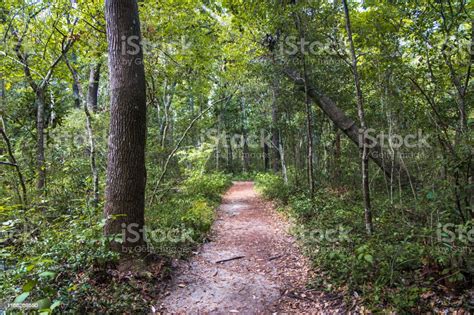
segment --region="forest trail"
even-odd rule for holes
[[[259,197],[252,182],[236,182],[225,195],[222,203],[218,210],[218,216],[211,233],[211,241],[201,246],[197,254],[188,261],[179,263],[164,296],[158,304],[160,309],[166,313],[184,313],[191,314],[202,313],[223,314],[236,313],[247,314],[280,312],[301,313],[326,313],[331,314],[344,313],[344,309],[339,299],[317,291],[307,289],[305,285],[311,275],[308,262],[298,248],[293,237],[288,234],[289,225],[275,210],[272,204]]]

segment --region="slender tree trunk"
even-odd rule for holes
[[[81,95],[80,88],[79,84],[80,84],[78,80],[73,80],[72,84],[73,96],[75,108],[79,109],[81,106]],[[78,76],[77,70],[73,67],[70,67],[70,70],[72,73],[73,78],[77,78]],[[74,64],[77,59],[74,53],[72,53],[71,56],[72,61]]]
[[[220,151],[221,133],[221,123],[222,117],[221,119],[221,114],[220,111],[217,115],[217,132],[216,149],[215,147],[216,153],[216,170],[219,171],[220,169]]]
[[[84,104],[84,110],[86,117],[86,129],[89,141],[90,156],[90,164],[93,180],[93,206],[97,206],[100,200],[99,187],[99,173],[96,160],[96,149],[92,124],[92,116],[87,105],[88,104]]]
[[[0,133],[6,145],[7,152],[11,163],[15,168],[18,178],[22,193],[20,197],[20,202],[25,206],[28,202],[28,198],[26,186],[23,174],[15,156],[10,140],[6,132],[6,125],[0,110]],[[0,98],[2,99],[2,103],[4,103],[5,96],[5,92],[4,83],[2,79],[1,84],[1,89],[0,94],[1,92]]]
[[[247,172],[249,171],[250,163],[250,155],[248,143],[248,137],[246,121],[245,105],[245,101],[241,99],[240,105],[241,103],[242,123],[242,154],[242,158],[243,172]]]
[[[367,143],[366,134],[367,127],[366,125],[364,107],[364,102],[358,70],[358,63],[352,36],[352,32],[349,11],[347,3],[347,0],[343,0],[344,12],[345,12],[346,28],[348,35],[349,42],[352,61],[352,67],[357,97],[358,113],[360,123],[363,134],[361,141],[362,142],[361,151],[361,163],[362,185],[365,213],[365,222],[367,234],[370,235],[373,233],[373,229],[372,214],[370,194],[369,179],[369,151]]]
[[[37,139],[37,171],[38,175],[37,184],[37,189],[41,192],[43,191],[46,185],[46,174],[45,151],[45,91],[42,89],[38,89],[36,93],[37,119],[36,123]]]
[[[45,121],[46,91],[55,69],[68,51],[73,45],[75,40],[72,36],[72,33],[64,36],[63,40],[64,40],[60,54],[53,62],[44,76],[41,82],[37,83],[33,78],[31,70],[28,61],[28,54],[22,53],[22,47],[23,37],[18,36],[18,32],[14,32],[18,41],[14,49],[18,59],[23,66],[23,70],[28,83],[35,94],[36,115],[37,149],[36,156],[37,171],[38,175],[37,182],[37,187],[40,197],[44,194],[44,190],[46,186],[46,174],[45,151],[45,137],[44,139],[46,125]]]
[[[279,139],[279,130],[278,125],[279,121],[278,100],[278,89],[279,89],[277,80],[275,78],[273,85],[273,90],[272,113],[272,142],[273,148],[272,146],[273,157],[272,161],[273,167],[274,172],[278,172],[280,169],[280,162]]]
[[[263,154],[264,170],[267,172],[270,166],[269,152],[269,148],[266,142],[263,145]]]
[[[165,80],[164,87],[163,101],[164,115],[164,120],[162,124],[160,129],[161,135],[161,146],[164,147],[166,146],[169,135],[173,131],[169,132],[172,127],[170,115],[171,117],[170,112],[173,99],[175,87],[176,87],[176,82],[173,82],[169,87],[166,80]]]
[[[122,234],[124,238],[122,246],[112,240],[111,247],[117,251],[123,251],[145,244],[144,235],[144,212],[146,179],[145,156],[146,134],[146,87],[142,49],[140,44],[141,36],[137,0],[105,0],[105,11],[109,57],[110,89],[111,89],[109,151],[108,156],[105,211],[106,223],[104,231],[105,235],[109,237]],[[134,53],[122,51],[122,38],[133,40],[140,48]]]
[[[82,89],[79,77],[76,70],[68,60],[67,56],[65,56],[65,62],[71,73],[73,80],[74,84],[77,88],[78,95],[76,99],[79,101],[79,106],[83,105],[84,110],[86,118],[86,131],[89,142],[89,155],[93,186],[93,190],[92,205],[97,206],[99,202],[99,175],[96,160],[96,150],[95,145],[94,134],[92,124],[93,119],[89,109],[90,108],[88,103],[84,102],[81,96],[82,94]]]
[[[313,162],[313,140],[312,119],[311,102],[310,102],[306,86],[305,99],[306,118],[307,130],[306,134],[307,138],[307,174],[308,180],[309,190],[311,197],[314,193]],[[306,65],[304,65],[305,78],[307,78],[306,71]]]
[[[229,137],[225,137],[227,138],[227,167],[228,171],[233,172],[233,153],[232,142],[230,138]]]
[[[314,181],[313,158],[313,138],[312,117],[311,102],[309,96],[309,79],[306,62],[305,53],[301,51],[301,56],[303,67],[303,72],[304,78],[303,78],[305,97],[306,123],[307,150],[307,176],[309,191],[310,195],[313,196],[315,188],[314,187]],[[306,42],[303,26],[304,26],[299,16],[297,16],[296,22],[299,30],[301,42]]]
[[[95,63],[97,64],[92,65],[90,69],[88,89],[87,96],[87,103],[88,109],[96,113],[98,110],[99,83],[100,79],[101,67],[102,66],[101,62]]]
[[[284,180],[284,182],[287,186],[288,182],[288,179],[286,163],[285,158],[285,154],[282,138],[280,133],[279,136],[279,140],[280,138],[279,144],[279,148],[281,160],[282,175]]]
[[[336,128],[335,132],[334,149],[334,179],[335,181],[339,181],[341,177],[341,134],[340,130]]]

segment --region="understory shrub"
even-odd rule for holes
[[[119,255],[107,249],[109,240],[103,236],[104,221],[102,211],[84,205],[82,208],[59,211],[40,211],[36,209],[23,209],[18,206],[0,206],[0,269],[0,305],[11,303],[38,303],[41,313],[62,312],[83,312],[103,310],[109,313],[142,312],[149,309],[151,301],[143,298],[141,286],[156,287],[161,275],[140,274],[125,281],[118,277],[114,267],[119,261]],[[219,173],[214,174],[196,175],[184,181],[178,192],[168,194],[161,202],[157,203],[146,210],[146,228],[150,252],[164,258],[181,257],[185,256],[204,239],[214,220],[215,212],[220,196],[230,184],[229,177]]]
[[[283,179],[279,176],[274,174],[268,173],[260,173],[256,175],[255,180],[256,188],[265,198],[278,200],[283,203],[287,203],[289,198],[290,192],[289,186],[285,184]]]
[[[374,195],[374,221],[376,232],[371,238],[365,234],[364,215],[360,194],[349,189],[320,188],[311,199],[305,194],[296,194],[288,198],[286,193],[288,189],[282,188],[283,182],[278,176],[265,174],[256,177],[259,189],[266,197],[275,198],[284,203],[288,199],[288,205],[283,209],[297,221],[292,231],[301,244],[306,255],[310,257],[314,265],[325,276],[314,278],[312,285],[331,291],[338,290],[348,290],[350,296],[358,295],[363,297],[365,305],[373,310],[395,310],[409,313],[431,310],[429,306],[423,303],[422,295],[431,292],[439,292],[443,287],[455,292],[461,292],[472,285],[473,270],[472,265],[473,259],[472,244],[465,237],[446,242],[440,241],[440,226],[443,222],[435,222],[428,228],[427,222],[409,216],[413,212],[399,204],[386,202],[382,196]],[[454,235],[453,231],[469,231],[472,221],[462,226],[451,227],[447,233]],[[441,290],[441,296],[446,294]]]

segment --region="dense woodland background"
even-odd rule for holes
[[[275,200],[283,213],[294,220],[294,232],[320,275],[309,286],[339,293],[364,305],[367,309],[416,313],[429,310],[473,308],[474,176],[472,125],[474,121],[472,70],[474,42],[473,2],[462,0],[381,1],[273,0],[170,0],[138,2],[140,25],[124,38],[113,23],[113,2],[79,0],[33,1],[3,0],[0,5],[0,134],[0,270],[0,304],[39,301],[43,311],[148,312],[157,283],[166,279],[169,258],[187,258],[205,237],[214,219],[215,209],[231,180],[255,180],[262,195]],[[133,254],[164,263],[160,271],[119,281],[112,271],[122,256],[115,247],[123,218],[107,216],[134,194],[140,197],[146,181],[144,204],[133,202],[132,213],[143,216],[147,230],[177,237],[149,238],[147,252]],[[131,149],[121,162],[107,164],[107,159],[125,139],[108,134],[128,136],[145,151]],[[117,109],[143,108],[140,118]],[[146,175],[139,161],[146,159]],[[119,186],[111,174],[118,174]]]

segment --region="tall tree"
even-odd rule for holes
[[[89,143],[89,155],[92,178],[92,188],[93,192],[92,203],[95,206],[97,206],[99,202],[99,173],[97,165],[96,152],[96,146],[94,137],[94,133],[92,125],[92,116],[88,104],[82,101],[82,87],[77,70],[73,66],[65,55],[65,61],[67,66],[71,73],[73,81],[73,86],[77,87],[73,90],[75,103],[76,101],[80,104],[75,106],[81,107],[82,104],[86,118],[86,130]]]
[[[136,0],[105,0],[105,11],[109,59],[110,88],[111,92],[110,99],[110,127],[106,190],[105,217],[106,215],[105,236],[119,235],[124,229],[122,250],[130,247],[144,244],[144,214],[146,177],[145,156],[146,134],[146,87],[141,38],[138,5]],[[122,43],[124,39],[135,44],[127,49],[122,49]],[[120,251],[119,244],[112,241],[112,246],[114,250]]]
[[[17,42],[14,49],[17,56],[18,60],[22,65],[24,74],[29,85],[35,94],[36,116],[36,142],[37,148],[36,157],[37,171],[38,175],[37,180],[37,189],[41,194],[46,186],[46,171],[45,142],[45,133],[47,126],[45,118],[46,94],[48,86],[52,78],[54,70],[59,64],[65,55],[73,45],[75,38],[73,33],[75,24],[73,25],[70,34],[66,35],[62,34],[61,49],[58,57],[52,62],[44,76],[41,76],[42,79],[38,81],[33,76],[33,72],[30,66],[29,54],[23,50],[23,43],[28,31],[29,25],[27,22],[25,29],[21,35],[17,30],[12,31],[17,39]]]
[[[272,109],[271,107],[272,112],[271,116],[272,120],[272,126],[271,130],[272,134],[272,142],[273,156],[272,160],[273,168],[274,172],[278,172],[280,168],[280,153],[279,149],[280,145],[279,133],[279,129],[278,125],[279,119],[278,100],[279,96],[279,84],[277,76],[274,80],[272,88]]]
[[[345,13],[346,29],[350,46],[350,51],[352,62],[352,73],[353,73],[357,99],[357,106],[360,125],[362,134],[363,134],[360,145],[361,157],[362,188],[364,202],[365,220],[366,230],[369,235],[371,235],[373,231],[372,215],[369,182],[369,151],[366,136],[367,129],[365,117],[364,102],[358,69],[358,61],[355,50],[353,39],[348,5],[347,4],[347,0],[343,0],[344,12]]]

